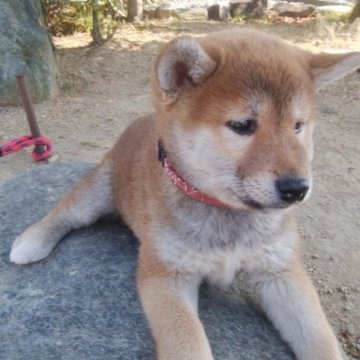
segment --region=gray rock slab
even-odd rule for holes
[[[10,263],[8,257],[11,244],[15,237],[29,225],[40,219],[81,175],[89,169],[90,165],[73,162],[42,165],[0,186],[0,359],[9,360],[70,360],[154,359],[154,348],[149,329],[141,308],[135,286],[135,272],[138,244],[131,232],[120,220],[103,220],[90,227],[73,232],[62,241],[48,258],[38,263],[25,266],[18,266]],[[199,306],[200,314],[217,360],[294,360],[293,356],[261,311],[249,290],[239,280],[232,287],[225,289],[211,285],[202,285]]]

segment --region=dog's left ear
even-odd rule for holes
[[[158,59],[155,70],[156,84],[161,93],[162,101],[168,104],[176,101],[180,93],[190,87],[198,85],[204,82],[214,71],[217,65],[216,61],[210,57],[210,56],[198,42],[190,37],[184,36],[175,39],[164,47]]]
[[[309,62],[316,86],[317,90],[340,78],[344,76],[348,73],[360,67],[360,52],[350,52],[352,53],[338,54],[330,54],[326,53],[314,54],[310,57]]]

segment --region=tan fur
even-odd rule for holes
[[[360,64],[360,55],[355,53],[335,57],[323,54],[316,56],[285,44],[281,40],[256,32],[243,30],[215,33],[201,39],[179,38],[164,47],[155,66],[153,84],[155,113],[134,122],[124,133],[99,166],[64,198],[53,212],[27,230],[15,242],[9,258],[14,262],[23,264],[45,258],[63,235],[72,229],[87,225],[115,207],[141,241],[138,268],[137,283],[144,310],[149,320],[157,348],[157,358],[163,360],[212,360],[211,350],[202,325],[197,315],[197,292],[199,284],[205,279],[229,284],[238,271],[244,271],[258,293],[264,309],[282,336],[290,345],[299,360],[339,360],[345,358],[322,310],[319,300],[300,259],[298,237],[295,223],[291,216],[290,206],[281,200],[274,184],[282,176],[296,176],[306,179],[311,187],[311,162],[313,155],[312,132],[312,117],[316,88],[342,75]],[[154,146],[160,137],[169,157],[183,177],[194,186],[230,205],[230,209],[220,209],[192,200],[176,188],[165,175]],[[229,128],[228,121],[250,119],[257,120],[257,130],[252,135],[239,135]],[[299,121],[306,124],[298,135],[293,129]]]

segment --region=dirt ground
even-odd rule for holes
[[[360,359],[360,154],[360,73],[353,73],[322,91],[318,97],[317,128],[315,139],[317,152],[314,164],[315,186],[312,199],[298,209],[299,225],[304,241],[304,251],[306,262],[331,322],[351,359]],[[161,45],[178,34],[193,34],[197,36],[220,28],[244,26],[239,24],[181,22],[183,23],[153,23],[138,29],[124,25],[110,41],[101,47],[95,48],[89,46],[90,40],[89,36],[82,34],[54,39],[58,52],[60,91],[55,99],[36,105],[36,111],[43,134],[53,141],[58,158],[97,162],[128,124],[139,115],[151,110],[150,77],[153,63]],[[360,23],[355,23],[351,27],[327,24],[323,22],[312,22],[302,24],[250,25],[278,35],[302,47],[316,51],[345,49],[360,50]],[[22,107],[0,107],[0,143],[29,132]],[[31,168],[43,165],[32,162],[29,151],[25,150],[0,160],[0,183]]]

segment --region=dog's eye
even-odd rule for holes
[[[304,122],[300,121],[298,123],[297,121],[294,127],[295,131],[297,134],[301,132],[305,124]]]
[[[241,135],[249,135],[253,134],[256,130],[258,126],[257,121],[253,119],[245,119],[247,120],[235,121],[230,121],[225,125],[228,127],[233,131]]]

